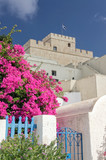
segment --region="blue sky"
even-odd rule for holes
[[[5,25],[9,28],[4,33],[8,33],[14,24],[18,24],[18,29],[20,29],[23,31],[20,33],[16,33],[13,35],[13,39],[14,39],[13,43],[17,43],[22,45],[30,39],[42,40],[46,35],[52,32],[53,33],[61,34],[61,27],[63,23],[67,28],[66,32],[65,30],[63,34],[69,36],[77,38],[76,39],[76,47],[81,49],[90,50],[94,52],[94,56],[103,56],[106,52],[106,0],[0,0],[0,16],[1,26],[5,26]],[[2,31],[1,34],[3,33]]]

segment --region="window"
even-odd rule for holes
[[[56,71],[52,70],[52,76],[56,76]]]
[[[57,51],[57,47],[55,46],[53,46],[53,51]]]
[[[68,43],[68,47],[71,47],[71,45],[72,44]]]

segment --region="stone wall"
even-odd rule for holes
[[[38,41],[31,39],[27,42],[24,44],[25,52],[29,54],[33,54],[34,55],[43,57],[48,59],[55,60],[60,64],[62,65],[66,65],[70,63],[74,63],[72,64],[76,65],[80,62],[83,62],[88,60],[92,58],[93,57],[93,53],[90,51],[83,50],[75,48],[75,38],[64,36],[56,34],[51,33],[41,41]],[[53,47],[57,47],[57,50],[54,50]],[[68,46],[70,43],[70,47]]]

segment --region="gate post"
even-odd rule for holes
[[[38,141],[39,144],[44,144],[48,145],[52,142],[50,141],[56,140],[56,117],[53,115],[37,115],[39,116],[34,116],[34,123],[37,124],[37,129],[35,131],[35,135],[38,136],[39,136]]]
[[[0,119],[0,144],[4,138],[5,140],[6,134],[6,119]]]

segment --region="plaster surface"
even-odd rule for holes
[[[67,127],[71,128],[76,131],[82,133],[83,137],[83,159],[86,160],[104,160],[103,154],[106,148],[106,95],[99,98],[90,99],[88,100],[76,103],[63,106],[57,109],[57,113],[56,118],[57,116],[57,122],[58,122],[60,127]]]
[[[34,119],[34,123],[37,124],[37,129],[35,131],[35,135],[38,136],[39,136],[38,141],[39,144],[46,144],[48,145],[52,142],[50,141],[56,140],[56,117],[53,115],[37,115],[39,116],[35,116]]]
[[[0,119],[0,143],[1,143],[3,139],[4,141],[6,134],[6,120],[4,119]]]

